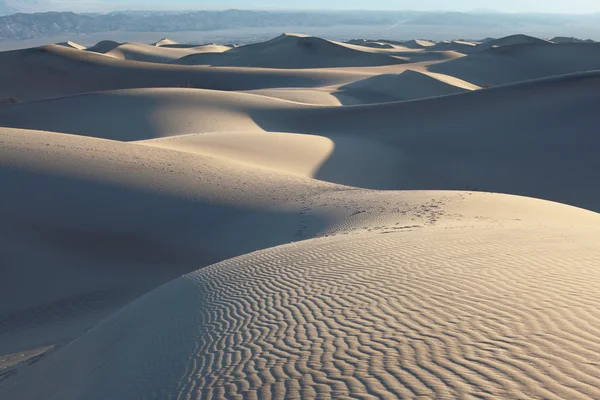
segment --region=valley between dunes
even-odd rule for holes
[[[343,43],[297,34],[285,34],[266,42],[243,46],[231,44],[186,45],[165,38],[153,44],[102,42],[89,48],[71,42],[0,53],[0,399],[414,399],[600,399],[600,210],[598,105],[600,101],[600,43],[555,43],[519,34],[486,42],[355,40]]]

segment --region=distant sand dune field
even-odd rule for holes
[[[565,38],[548,41],[524,35],[475,42],[411,40],[357,39],[344,43],[298,34],[285,34],[271,40],[246,46],[179,43],[166,38],[150,44],[103,41],[87,49],[72,42],[0,53],[0,373],[0,399],[385,399],[600,399],[600,213],[598,106],[600,102],[600,63],[596,44]]]

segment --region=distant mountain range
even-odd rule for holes
[[[70,12],[52,12],[29,14],[20,13],[8,16],[0,17],[0,40],[15,39],[24,39],[61,34],[85,34],[116,31],[154,32],[201,31],[247,27],[288,26],[306,27],[340,25],[383,25],[397,23],[396,18],[380,14],[361,16],[350,13],[313,13],[228,10],[226,11],[196,11],[175,13],[139,12],[115,12],[97,15],[89,14],[78,14]]]
[[[55,35],[87,34],[118,31],[135,32],[166,32],[199,31],[255,27],[324,27],[340,25],[404,26],[444,26],[477,28],[501,27],[517,31],[523,27],[538,26],[549,28],[571,26],[588,26],[596,32],[600,24],[600,15],[506,14],[499,13],[421,12],[412,11],[396,12],[371,11],[359,12],[292,12],[227,10],[225,11],[198,11],[172,12],[134,11],[113,12],[105,14],[79,14],[70,12],[18,13],[0,17],[0,40],[10,40],[25,39]],[[17,9],[34,9],[43,3],[39,0],[0,0],[0,13],[9,13]]]

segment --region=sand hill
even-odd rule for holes
[[[393,49],[394,47],[392,44],[388,43],[381,42],[368,40],[364,39],[357,39],[353,40],[350,40],[344,43],[355,45],[374,48],[389,49]]]
[[[80,50],[86,50],[86,47],[71,41],[69,41],[65,42],[57,43],[57,45],[75,49]]]
[[[181,65],[205,65],[297,69],[310,68],[358,67],[402,64],[406,61],[400,58],[386,55],[361,52],[323,39],[298,35],[286,34],[267,42],[234,48],[225,53],[213,55],[205,54],[191,55],[174,62]]]
[[[600,308],[600,236],[599,137],[596,125],[600,83],[600,64],[595,43],[550,43],[521,35],[490,41],[487,50],[466,42],[355,40],[347,44],[289,33],[266,42],[237,47],[215,44],[194,46],[163,39],[152,45],[103,41],[87,50],[68,43],[0,53],[0,150],[0,399],[52,399],[207,398],[232,399],[396,398],[591,399],[600,398]]]
[[[402,46],[409,48],[415,49],[419,49],[428,48],[435,46],[436,43],[434,42],[429,41],[425,40],[410,40],[402,43]]]
[[[478,47],[479,50],[484,50],[497,47],[517,45],[530,44],[535,44],[539,45],[548,44],[553,44],[553,42],[526,35],[513,35],[511,36],[505,37],[497,39],[488,40],[480,44]]]
[[[428,47],[429,50],[446,51],[454,51],[466,53],[474,51],[478,48],[478,45],[474,43],[462,41],[445,41],[437,43],[433,46]]]
[[[550,44],[546,43],[536,44],[529,44],[509,45],[469,54],[465,57],[452,60],[446,63],[433,65],[428,70],[453,76],[481,86],[498,85],[582,71],[600,70],[600,44],[594,43]]]
[[[359,97],[364,93],[368,96],[374,97],[380,96],[384,99],[398,101],[440,96],[459,93],[469,90],[475,90],[480,88],[467,82],[460,82],[459,80],[442,78],[438,75],[407,70],[397,75],[382,74],[342,86],[339,88],[342,94],[346,96]]]
[[[105,54],[113,50],[121,45],[121,43],[109,40],[104,40],[106,41],[101,41],[96,44],[93,46],[89,47],[86,49],[87,51],[101,54]]]
[[[551,42],[556,43],[593,43],[596,41],[589,39],[580,39],[573,37],[555,37],[551,39]]]
[[[152,44],[155,46],[159,47],[174,46],[181,45],[181,43],[177,42],[167,38],[162,38],[162,39]]]

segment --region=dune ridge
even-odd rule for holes
[[[293,34],[285,34],[279,37],[267,42],[233,48],[226,52],[217,54],[193,54],[174,61],[175,64],[186,65],[204,65],[273,68],[290,69],[323,68],[340,67],[361,67],[403,64],[407,61],[401,58],[377,53],[364,52],[339,44],[319,38]]]

